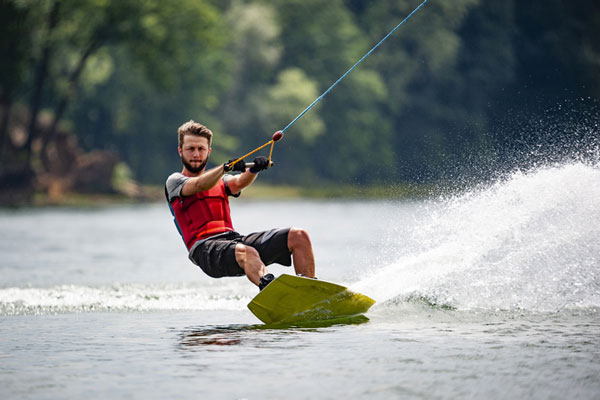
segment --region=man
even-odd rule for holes
[[[227,276],[245,276],[262,290],[275,277],[268,273],[266,266],[273,263],[291,266],[292,258],[296,274],[314,278],[315,274],[314,258],[310,239],[306,231],[296,228],[286,228],[254,233],[244,236],[234,231],[230,215],[229,196],[238,197],[243,189],[253,183],[259,172],[269,168],[269,161],[264,157],[256,157],[252,168],[247,169],[243,160],[230,167],[228,162],[206,171],[206,165],[211,152],[212,132],[203,125],[190,120],[178,128],[178,151],[183,164],[183,172],[170,175],[166,182],[165,192],[177,227],[189,251],[189,258],[209,276],[217,278]],[[237,175],[226,175],[230,170],[242,172]]]

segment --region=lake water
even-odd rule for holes
[[[289,399],[389,398],[424,399],[465,398],[600,399],[600,166],[572,163],[513,174],[498,182],[452,197],[410,202],[378,201],[265,201],[231,200],[235,228],[244,233],[280,226],[301,226],[311,233],[320,279],[344,284],[377,300],[365,323],[308,328],[265,329],[245,307],[258,290],[244,278],[210,279],[187,260],[186,250],[175,229],[166,204],[118,206],[95,209],[0,210],[0,399],[128,398]],[[275,265],[270,270],[277,275],[291,270]]]

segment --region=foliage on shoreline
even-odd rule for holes
[[[439,194],[439,188],[428,185],[397,185],[375,186],[345,185],[308,187],[285,185],[274,185],[257,183],[244,190],[243,196],[244,200],[259,201],[312,200],[387,200],[401,201],[426,198]],[[159,203],[164,202],[163,188],[158,186],[141,186],[137,189],[144,193],[137,196],[131,196],[123,193],[103,194],[66,193],[60,197],[50,197],[44,193],[37,193],[34,197],[34,201],[27,207],[62,207],[91,208],[129,204]]]
[[[0,7],[0,187],[30,196],[53,168],[52,160],[63,131],[75,134],[83,154],[98,151],[113,154],[113,166],[122,161],[130,167],[134,179],[144,184],[158,185],[178,166],[176,128],[190,118],[204,123],[216,133],[211,158],[216,164],[241,155],[268,140],[273,132],[284,127],[422,1],[418,0],[226,0],[101,0],[3,0]],[[562,106],[575,104],[573,113],[597,112],[600,93],[598,1],[566,2],[562,0],[505,1],[457,0],[450,2],[430,2],[293,127],[275,147],[274,158],[280,168],[264,179],[269,183],[309,187],[315,182],[334,182],[341,185],[375,186],[381,182],[434,182],[446,179],[450,168],[467,166],[474,160],[502,163],[506,153],[501,150],[530,145],[542,136],[549,144],[563,136],[562,122],[573,125],[572,115],[563,115]],[[530,121],[547,120],[549,115],[559,120],[555,128],[539,133]],[[46,191],[63,177],[61,172],[45,187]]]

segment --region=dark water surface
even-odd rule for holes
[[[91,210],[59,209],[0,211],[0,395],[1,399],[125,398],[306,399],[473,398],[596,399],[600,397],[600,212],[600,169],[590,165],[570,164],[512,176],[489,187],[451,198],[417,202],[314,201],[264,202],[232,201],[235,228],[244,233],[277,226],[303,226],[312,234],[320,279],[345,284],[378,300],[363,323],[303,328],[267,329],[245,307],[257,291],[245,278],[210,280],[186,259],[185,249],[175,230],[166,205],[124,206]],[[284,267],[273,266],[274,274],[290,271]]]
[[[166,312],[130,313],[121,312],[4,317],[2,325],[2,398],[327,398],[591,398],[598,398],[600,370],[599,320],[598,315],[473,318],[454,313],[431,315],[415,311],[391,321],[386,314],[375,311],[369,323],[318,328],[260,329],[246,313],[241,311]]]

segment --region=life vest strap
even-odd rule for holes
[[[208,237],[213,236],[217,234],[226,232],[233,231],[233,228],[224,221],[220,221],[209,221],[197,232],[196,236],[196,240],[204,239]]]

